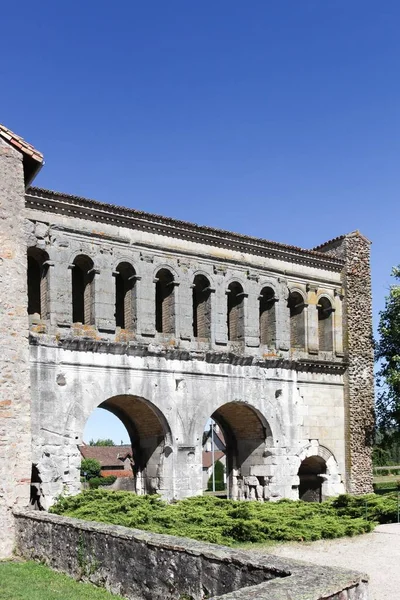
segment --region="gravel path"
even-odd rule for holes
[[[400,600],[400,524],[379,525],[372,533],[350,538],[343,538],[335,540],[326,540],[310,543],[294,543],[278,545],[267,549],[267,553],[289,558],[302,560],[322,565],[328,565],[342,567],[367,573],[370,578],[370,600]]]

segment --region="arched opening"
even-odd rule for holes
[[[98,419],[98,414],[107,411],[116,417],[122,425],[114,435],[115,446],[106,448],[93,446],[82,451],[91,457],[99,456],[102,462],[102,475],[115,475],[117,479],[113,487],[133,491],[140,495],[145,494],[162,493],[166,484],[164,469],[164,462],[170,453],[170,434],[168,426],[162,414],[154,405],[142,398],[130,395],[119,395],[111,398],[100,404],[96,411]],[[110,416],[105,419],[108,436],[104,433],[100,437],[111,437]],[[87,436],[93,437],[93,428]],[[110,461],[108,465],[104,463],[106,459]],[[119,444],[119,440],[124,443]]]
[[[157,274],[155,279],[156,285],[155,311],[156,321],[156,331],[165,334],[171,334],[175,332],[175,301],[174,296],[175,282],[172,273],[167,269],[161,269]]]
[[[325,297],[320,297],[317,307],[318,311],[318,325],[319,347],[319,351],[325,351],[332,352],[333,348],[333,314],[334,310],[329,299]]]
[[[299,499],[304,501],[313,502],[322,502],[322,489],[323,479],[322,475],[326,474],[327,468],[325,460],[319,456],[315,455],[304,459],[301,463],[298,473],[299,479]]]
[[[288,305],[290,312],[290,344],[291,348],[300,349],[305,349],[305,314],[304,309],[306,305],[301,294],[297,292],[290,292],[288,300]]]
[[[221,497],[226,497],[226,444],[223,432],[218,424],[211,418],[207,423],[203,433],[202,461],[203,479],[203,490],[217,494]]]
[[[245,403],[237,402],[231,402],[223,405],[212,414],[212,420],[216,422],[222,433],[225,445],[226,463],[227,494],[229,498],[237,500],[254,500],[265,501],[270,498],[270,486],[272,479],[272,472],[268,460],[269,455],[267,450],[272,444],[272,434],[268,424],[259,412]]]
[[[131,331],[135,329],[136,323],[136,274],[132,265],[124,261],[117,266],[115,276],[115,314],[116,326]]]
[[[228,286],[227,295],[227,318],[228,340],[231,341],[240,341],[244,339],[244,293],[241,284],[237,282],[233,282]]]
[[[72,302],[73,322],[88,325],[94,325],[94,267],[93,262],[90,258],[84,255],[79,255],[74,260],[72,267]]]
[[[42,482],[39,471],[37,465],[32,464],[31,476],[30,497],[30,505],[36,510],[43,510],[42,501],[42,488],[41,486]]]
[[[38,319],[45,319],[49,317],[49,305],[48,298],[49,294],[48,285],[48,263],[49,258],[46,252],[35,247],[28,248],[28,265],[27,276],[28,298],[28,314],[34,316]]]
[[[275,308],[276,300],[274,290],[269,287],[264,287],[259,297],[259,320],[260,342],[261,345],[265,345],[269,347],[275,347],[276,343],[276,313]]]
[[[193,313],[193,337],[201,339],[209,339],[211,330],[211,321],[210,282],[204,275],[198,275],[194,278],[192,299]]]

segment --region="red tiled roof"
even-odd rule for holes
[[[13,146],[17,149],[31,157],[39,163],[43,163],[43,154],[41,153],[30,144],[21,137],[13,132],[2,124],[0,124],[0,136],[7,141]]]
[[[213,453],[209,451],[203,451],[203,455],[202,460],[203,464],[203,468],[208,468],[212,466],[212,455]],[[221,451],[215,451],[214,454],[214,460],[215,462],[225,456],[225,453]]]
[[[92,458],[98,460],[102,467],[106,468],[116,466],[123,467],[123,462],[127,456],[132,456],[132,450],[130,445],[106,446],[95,446],[81,445],[79,448],[83,458]],[[109,474],[115,474],[114,472]]]
[[[110,470],[104,469],[106,470],[101,469],[101,475],[104,477],[110,476],[114,476],[118,478],[131,477],[133,477],[133,473],[131,469],[130,471],[124,469],[120,470]]]
[[[21,137],[13,132],[2,124],[0,124],[0,138],[4,139],[9,144],[22,153],[23,159],[24,179],[26,188],[30,184],[44,163],[43,156],[37,149],[27,142]]]
[[[356,230],[348,234],[346,234],[340,235],[314,247],[313,250],[318,252],[323,251],[324,248],[333,244],[338,241],[342,240],[347,237],[349,237],[358,236],[362,238],[367,242],[371,244],[372,242],[358,230]]]

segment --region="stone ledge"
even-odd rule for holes
[[[29,338],[29,345],[58,348],[73,351],[91,352],[104,354],[146,357],[159,357],[168,360],[193,361],[202,361],[212,364],[228,364],[242,366],[255,366],[263,368],[276,368],[299,371],[344,374],[348,363],[342,360],[324,360],[300,358],[291,360],[283,357],[273,356],[266,358],[226,352],[207,350],[191,350],[159,344],[138,342],[118,342],[103,340],[97,340],[86,337],[67,337],[63,339],[58,339],[54,336],[37,334],[31,332]]]
[[[184,538],[69,518],[26,509],[14,510],[17,533],[17,548],[20,554],[26,558],[45,561],[50,566],[76,577],[86,579],[132,599],[159,600],[179,600],[185,593],[195,600],[201,600],[206,597],[215,600],[320,600],[368,600],[368,576],[356,572],[317,566],[295,560],[283,560],[275,556],[255,554]]]

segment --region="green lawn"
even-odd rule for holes
[[[47,567],[33,562],[0,562],[0,600],[123,600],[120,596],[113,595],[102,589],[86,583],[78,582],[67,576],[53,571]]]

